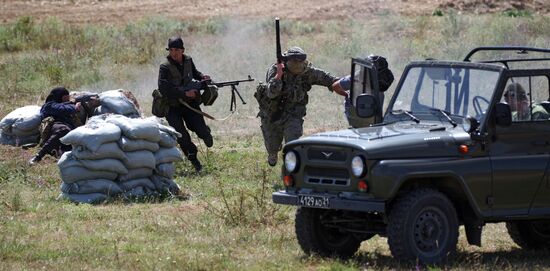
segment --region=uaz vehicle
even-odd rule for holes
[[[512,239],[523,248],[550,248],[550,122],[548,118],[550,87],[549,49],[522,47],[480,47],[473,50],[460,62],[430,60],[410,63],[405,69],[383,116],[374,63],[361,59],[352,59],[353,80],[351,96],[359,116],[372,119],[375,123],[369,127],[316,134],[292,141],[284,146],[284,164],[281,175],[286,189],[272,194],[274,203],[299,206],[296,213],[295,230],[300,247],[308,254],[345,257],[353,255],[363,241],[376,235],[387,236],[389,247],[394,257],[400,260],[419,260],[425,263],[440,263],[455,252],[460,224],[464,225],[468,243],[480,246],[482,229],[486,223],[505,222]],[[486,56],[485,60],[471,61],[473,54]],[[520,103],[528,112],[520,112]]]

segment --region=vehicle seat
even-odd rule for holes
[[[550,101],[544,101],[539,104],[544,107],[544,109],[548,112],[550,112]]]

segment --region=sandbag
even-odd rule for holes
[[[156,175],[151,176],[151,180],[155,186],[157,191],[161,194],[164,195],[168,194],[175,195],[179,194],[181,189],[180,188],[172,179],[166,178],[162,176]]]
[[[177,132],[173,127],[164,125],[160,123],[156,124],[158,125],[160,131],[167,133],[171,135],[176,138],[178,138],[182,136],[181,133]]]
[[[67,183],[72,183],[85,180],[103,179],[112,180],[114,181],[117,178],[118,174],[114,172],[106,171],[98,171],[90,170],[84,167],[78,166],[65,167],[67,168],[60,169],[60,175],[62,180]]]
[[[119,181],[126,181],[136,179],[144,178],[148,178],[153,175],[153,169],[147,168],[138,168],[134,169],[129,169],[127,174],[123,175],[119,175],[118,178]]]
[[[151,190],[146,187],[139,186],[124,192],[123,194],[126,198],[130,199],[151,198],[158,197],[159,194],[155,190]]]
[[[79,160],[70,152],[64,152],[57,163],[58,167],[62,170],[65,168],[78,166],[79,167],[84,167],[90,170],[97,171],[103,171],[114,172],[118,174],[127,174],[128,170],[120,160],[114,159],[87,160]]]
[[[136,105],[125,95],[123,89],[117,90],[111,90],[100,93],[99,95],[101,103],[102,111],[116,114],[135,117],[139,117],[140,115],[139,111]]]
[[[62,193],[61,196],[63,198],[71,201],[75,203],[79,203],[98,204],[104,202],[110,198],[106,195],[101,193],[79,194],[72,194]]]
[[[154,155],[156,162],[156,164],[169,163],[183,160],[183,155],[181,151],[176,147],[171,147],[173,148],[160,148]]]
[[[76,146],[84,146],[88,149],[93,152],[97,152],[100,146],[105,143],[117,141],[121,137],[121,132],[120,128],[116,125],[105,122],[100,123],[90,123],[79,127],[71,131],[66,135],[60,139],[63,144]]]
[[[158,143],[140,139],[130,139],[124,136],[123,136],[118,140],[118,144],[122,150],[128,152],[141,150],[145,150],[153,152],[155,152],[159,149],[159,145]]]
[[[12,129],[15,128],[20,131],[35,131],[34,135],[38,133],[38,127],[41,122],[40,106],[31,105],[33,106],[26,106],[18,108],[11,112],[3,118],[0,122],[0,128],[5,134],[10,135],[16,135]]]
[[[39,134],[35,134],[23,137],[18,136],[14,135],[9,135],[5,134],[2,132],[0,132],[0,144],[4,145],[19,146],[26,145],[24,144],[38,143],[40,139],[40,135]]]
[[[119,145],[115,142],[103,143],[105,144],[100,145],[96,152],[93,152],[87,149],[83,146],[77,146],[73,148],[73,154],[77,159],[84,160],[96,160],[109,158],[116,159],[123,161],[127,160],[125,153],[120,149]]]
[[[177,144],[176,138],[175,136],[171,134],[161,130],[160,133],[160,139],[158,143],[160,146],[161,147],[168,148],[175,147]]]
[[[60,188],[63,193],[72,194],[80,194],[101,193],[109,196],[113,196],[122,193],[122,189],[114,182],[110,180],[102,179],[95,180],[90,180],[80,181],[73,183],[68,183],[62,182]]]
[[[126,152],[126,155],[127,159],[124,163],[126,167],[126,168],[130,169],[141,168],[146,168],[155,169],[156,163],[155,155],[153,155],[153,153],[149,151],[136,151],[132,152]]]
[[[172,179],[175,173],[175,166],[171,163],[163,163],[157,165],[155,171],[158,175]]]
[[[145,187],[149,190],[155,190],[156,188],[149,178],[140,178],[142,179],[138,179],[123,181],[119,182],[119,184],[120,188],[124,191],[128,191],[134,188],[139,187]]]
[[[129,138],[134,139],[141,139],[156,142],[160,141],[160,135],[158,125],[159,124],[150,119],[133,119],[118,115],[110,115],[106,118],[106,122],[116,124],[121,130],[123,135]]]

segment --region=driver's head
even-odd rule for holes
[[[522,110],[523,108],[522,104],[528,104],[528,100],[526,92],[522,86],[522,85],[516,82],[514,82],[507,86],[504,96],[505,100],[510,106],[511,110],[514,111]]]

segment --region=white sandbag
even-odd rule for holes
[[[35,130],[38,134],[38,127],[41,122],[41,116],[40,111],[41,107],[33,105],[31,106],[26,106],[18,108],[11,112],[3,118],[0,122],[0,130],[9,135],[13,135],[12,127],[17,127],[17,129],[26,131]]]
[[[114,181],[117,178],[118,174],[114,172],[106,171],[98,171],[90,170],[84,167],[77,166],[65,167],[67,168],[60,169],[60,175],[62,180],[67,183],[72,183],[85,180],[103,179],[112,180]]]
[[[13,135],[9,135],[5,134],[2,132],[0,132],[0,144],[4,145],[19,146],[32,143],[38,143],[40,139],[40,135],[38,134],[22,137]]]
[[[110,198],[106,195],[101,193],[79,194],[71,194],[63,193],[62,192],[61,197],[75,203],[79,203],[98,204],[104,202]]]
[[[135,151],[133,152],[126,152],[127,159],[124,163],[126,167],[126,168],[130,169],[141,168],[146,168],[155,169],[156,164],[155,161],[155,156],[152,152],[148,151]]]
[[[176,138],[178,138],[182,136],[181,133],[177,132],[173,127],[164,125],[159,123],[158,124],[159,130],[169,134]]]
[[[160,133],[160,139],[158,143],[161,147],[169,148],[174,147],[177,145],[176,137],[173,135],[169,133],[165,132],[161,130]]]
[[[12,131],[13,135],[21,138],[35,135],[39,134],[39,128],[37,127],[33,128],[35,129],[27,130],[23,130],[19,129],[15,126],[12,126]]]
[[[77,146],[85,146],[89,151],[96,152],[102,144],[116,141],[120,138],[121,134],[120,128],[116,125],[109,123],[104,122],[102,123],[92,123],[81,126],[71,131],[66,135],[60,139],[63,144]]]
[[[154,157],[155,155],[156,164],[158,164],[174,162],[183,160],[183,155],[181,151],[176,147],[171,147],[173,148],[161,148],[156,152],[155,153]]]
[[[120,182],[118,183],[120,187],[123,191],[127,191],[137,187],[145,187],[149,190],[154,190],[156,189],[154,184],[153,184],[149,178],[140,178],[142,179],[137,179]]]
[[[119,175],[118,178],[119,181],[126,181],[136,179],[144,178],[148,178],[153,175],[153,170],[149,168],[138,168],[134,169],[129,169],[127,174],[123,175]]]
[[[121,115],[132,116],[140,116],[139,110],[133,102],[129,98],[125,96],[122,89],[117,90],[112,90],[103,92],[99,94],[100,99],[103,112],[108,112]]]
[[[61,170],[68,167],[73,167],[77,166],[80,167],[84,167],[90,170],[97,171],[103,171],[114,172],[118,174],[127,174],[128,171],[124,164],[118,159],[112,159],[88,160],[79,160],[70,151],[64,153],[60,158],[57,164]]]
[[[74,147],[72,152],[74,156],[78,159],[83,160],[96,160],[109,158],[116,159],[123,161],[127,160],[125,153],[120,149],[119,145],[115,142],[104,143],[104,144],[100,145],[96,152],[93,152],[87,149],[83,146],[78,146]]]
[[[141,139],[156,142],[160,141],[160,135],[157,123],[149,119],[133,119],[118,115],[110,115],[106,118],[106,122],[112,123],[118,126],[121,130],[123,135],[131,139]]]
[[[168,194],[175,195],[179,194],[180,190],[181,190],[178,184],[176,183],[171,179],[167,178],[157,175],[152,175],[151,180],[155,186],[157,191],[161,194],[164,195]]]
[[[101,193],[109,196],[113,196],[122,193],[122,191],[118,184],[110,180],[102,179],[95,180],[88,180],[80,181],[73,183],[68,183],[62,182],[60,188],[63,193],[72,194],[80,194]]]
[[[140,139],[130,139],[124,136],[123,136],[119,139],[118,143],[120,147],[123,151],[129,152],[132,151],[145,150],[153,152],[155,152],[160,148],[158,143]]]
[[[172,164],[174,163],[163,163],[157,165],[155,171],[158,175],[172,179],[175,173],[175,166]]]

